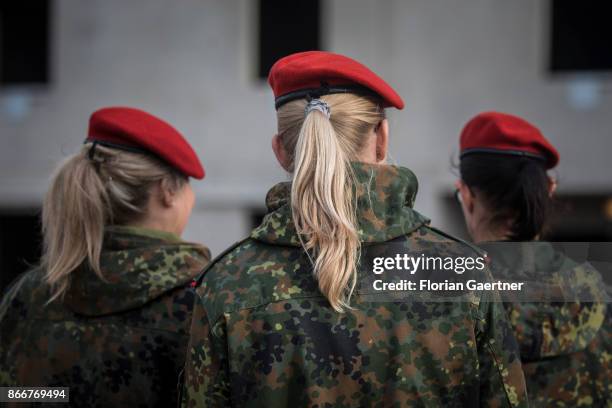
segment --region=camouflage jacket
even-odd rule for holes
[[[281,183],[269,192],[267,198],[268,214],[251,235],[218,257],[205,271],[197,288],[182,400],[186,407],[294,407],[512,406],[525,404],[525,387],[516,344],[501,304],[484,297],[471,302],[390,301],[377,294],[367,295],[358,291],[351,299],[352,308],[343,313],[335,313],[319,290],[308,258],[301,247],[290,215],[289,184]],[[417,189],[417,178],[407,169],[394,166],[378,166],[354,163],[359,229],[364,251],[385,250],[391,242],[416,253],[438,242],[455,241],[428,226],[428,220],[412,209]],[[474,254],[470,246],[459,244],[463,251]]]
[[[545,242],[529,242],[525,243],[492,243],[483,245],[492,261],[490,265],[495,278],[540,282],[543,289],[532,301],[504,303],[519,344],[522,363],[531,407],[602,407],[612,403],[612,334],[611,330],[612,314],[608,305],[609,298],[600,274],[589,262],[577,263]],[[511,300],[504,294],[502,300]]]
[[[69,387],[70,405],[81,407],[111,406],[118,407],[167,407],[177,405],[179,374],[183,369],[194,293],[187,285],[208,263],[210,256],[208,249],[202,246],[181,241],[174,234],[129,227],[109,227],[106,232],[101,257],[101,269],[107,281],[101,281],[88,267],[77,270],[63,301],[58,300],[46,305],[50,292],[43,282],[43,272],[38,268],[24,274],[9,288],[0,305],[0,386],[55,386]]]

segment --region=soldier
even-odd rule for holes
[[[542,407],[561,406],[566,407],[589,406],[603,407],[610,400],[612,370],[610,366],[612,348],[610,328],[611,316],[605,301],[607,295],[599,272],[588,264],[579,264],[553,248],[550,243],[532,241],[540,239],[550,212],[551,198],[556,188],[556,181],[547,175],[547,170],[554,168],[560,159],[557,151],[535,126],[516,116],[494,112],[484,112],[469,121],[461,134],[460,174],[462,179],[457,182],[458,194],[470,236],[490,253],[492,273],[497,278],[535,282],[544,289],[528,297],[510,298],[503,293],[504,304],[519,343],[523,367],[531,406]],[[512,243],[495,243],[495,241],[515,241]]]
[[[526,398],[518,351],[501,305],[492,301],[496,294],[479,296],[472,302],[433,302],[389,298],[389,294],[367,292],[357,283],[371,273],[365,260],[375,253],[393,256],[395,249],[416,255],[441,243],[455,244],[458,252],[475,255],[475,250],[430,227],[427,219],[412,209],[417,188],[417,179],[409,169],[385,164],[389,133],[384,107],[404,108],[402,98],[385,82],[365,66],[345,56],[324,52],[295,53],[276,62],[270,71],[269,82],[276,98],[278,130],[271,144],[281,166],[292,174],[292,182],[275,185],[266,196],[268,214],[250,236],[227,250],[210,265],[199,279],[186,365],[183,407],[252,407],[481,406],[522,406]]]
[[[194,294],[188,285],[210,260],[208,248],[180,240],[194,204],[194,194],[188,178],[204,178],[204,169],[192,148],[179,132],[162,120],[138,109],[113,107],[98,110],[92,114],[85,146],[60,166],[45,197],[42,214],[44,253],[41,265],[18,278],[2,299],[0,310],[0,382],[2,386],[45,386],[68,387],[71,406],[164,407],[177,405],[179,375],[183,367]]]

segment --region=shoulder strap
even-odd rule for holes
[[[479,255],[486,256],[486,251],[473,244],[462,239],[447,233],[441,230],[430,225],[426,225],[425,227],[430,229],[434,232],[442,236],[451,240],[459,242],[469,247],[470,248]]]
[[[253,239],[248,237],[236,242],[218,255],[203,269],[199,276],[193,279],[190,285],[194,289],[200,286],[203,279],[207,272],[220,260],[226,255],[245,242],[251,239]]]

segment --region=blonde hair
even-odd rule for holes
[[[298,235],[307,254],[314,254],[313,267],[320,291],[324,294],[334,309],[339,312],[350,307],[349,302],[357,280],[357,267],[360,251],[360,246],[353,193],[354,177],[350,162],[357,160],[366,143],[368,133],[385,118],[384,110],[372,99],[352,94],[332,94],[319,98],[329,105],[331,113],[329,118],[317,109],[305,114],[306,100],[296,100],[281,106],[278,111],[278,127],[281,144],[291,158],[291,170],[293,174],[291,193],[292,216]]]
[[[42,212],[43,250],[42,265],[45,271],[45,282],[51,286],[50,302],[64,295],[69,286],[71,273],[85,262],[101,279],[105,279],[100,268],[100,257],[105,226],[113,224],[119,225],[137,221],[144,216],[151,189],[155,183],[161,182],[168,188],[176,191],[188,182],[187,178],[154,157],[147,155],[96,145],[93,156],[89,157],[90,145],[86,145],[80,152],[69,157],[58,169],[44,200]]]

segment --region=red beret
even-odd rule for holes
[[[88,136],[85,142],[94,142],[110,147],[153,154],[186,176],[198,179],[204,178],[205,172],[203,167],[193,149],[180,133],[168,123],[148,113],[138,109],[125,107],[107,107],[95,111],[90,118]]]
[[[401,97],[381,78],[361,63],[342,55],[320,51],[310,51],[293,54],[280,59],[272,67],[269,74],[268,81],[274,93],[276,99],[275,104],[277,109],[283,104],[293,100],[305,98],[309,95],[313,97],[337,93],[350,93],[375,95],[382,99],[384,107],[394,107],[401,110],[405,105]]]
[[[513,115],[495,112],[485,112],[477,115],[466,124],[460,136],[460,157],[475,153],[491,153],[517,155],[538,158],[545,161],[547,169],[555,167],[559,160],[559,153],[542,134],[540,130],[525,120]]]

